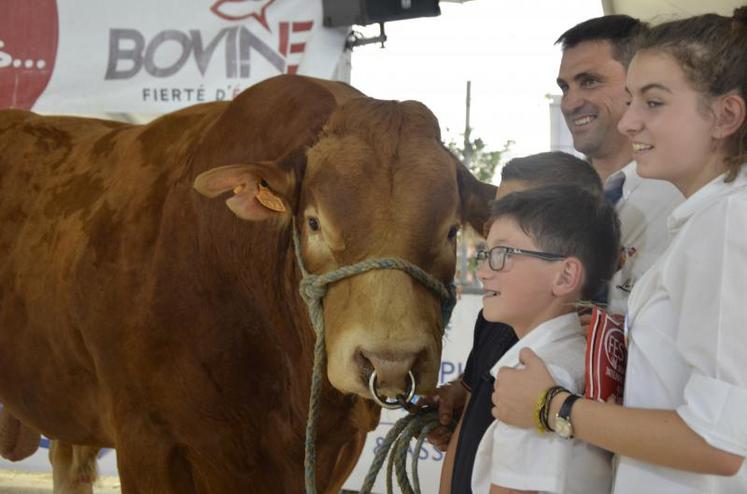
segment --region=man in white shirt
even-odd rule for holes
[[[563,33],[558,40],[564,50],[556,83],[563,92],[561,110],[573,138],[575,149],[587,156],[604,183],[606,196],[616,207],[622,226],[622,247],[620,268],[611,280],[607,297],[610,312],[624,314],[627,309],[627,297],[634,284],[662,253],[667,244],[666,217],[684,199],[678,190],[668,182],[641,178],[636,172],[636,164],[632,160],[632,148],[628,137],[617,131],[617,124],[625,110],[629,97],[625,88],[626,69],[634,53],[635,40],[647,26],[636,19],[622,15],[612,15],[586,20]]]

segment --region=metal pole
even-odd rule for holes
[[[470,140],[470,135],[471,131],[470,126],[470,117],[471,95],[471,81],[467,81],[466,92],[466,116],[465,120],[464,143],[464,156],[465,166],[469,166],[471,164],[472,154],[472,146]]]
[[[467,81],[466,90],[466,108],[463,158],[464,156],[464,165],[469,168],[472,158],[472,147],[470,139],[470,117],[471,95],[471,81]],[[459,268],[460,275],[458,281],[459,285],[463,287],[467,285],[468,264],[467,253],[466,236],[464,230],[462,230],[459,246],[459,259],[460,257]]]

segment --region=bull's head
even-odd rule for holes
[[[455,272],[456,237],[461,224],[468,222],[480,232],[488,214],[487,203],[494,195],[495,187],[478,182],[441,143],[438,122],[429,110],[417,102],[386,102],[363,98],[350,100],[333,112],[316,144],[296,155],[296,165],[289,164],[293,153],[276,162],[222,166],[201,174],[194,183],[197,190],[211,197],[233,190],[228,206],[238,216],[251,222],[276,217],[294,218],[300,238],[303,263],[311,273],[323,274],[371,258],[395,257],[409,261],[448,286]],[[411,276],[399,270],[373,270],[344,279],[331,285],[323,301],[329,381],[340,391],[369,397],[368,378],[375,369],[380,393],[390,397],[406,391],[408,371],[414,374],[418,393],[430,393],[437,383],[443,332],[441,300]]]

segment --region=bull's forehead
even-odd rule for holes
[[[365,210],[376,204],[376,211],[387,209],[396,210],[399,217],[407,217],[409,212],[424,210],[443,216],[454,215],[458,204],[458,192],[455,163],[447,151],[436,141],[411,137],[403,138],[396,153],[383,153],[374,145],[363,140],[357,135],[326,138],[309,151],[304,187],[310,198],[329,205],[334,202],[347,211],[361,209]]]
[[[424,244],[414,248],[416,241],[426,243],[433,237],[441,238],[458,219],[459,200],[456,176],[456,163],[439,141],[438,125],[431,113],[420,104],[370,101],[372,105],[360,105],[332,117],[324,135],[309,151],[306,175],[304,181],[304,207],[310,207],[325,218],[328,227],[333,228],[344,238],[344,244],[351,249],[365,241],[369,250],[376,241],[392,250],[399,245],[415,251],[429,249]]]

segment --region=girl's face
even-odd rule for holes
[[[666,180],[672,183],[687,197],[724,171],[723,160],[715,154],[714,136],[716,119],[705,96],[693,88],[675,59],[666,53],[647,50],[635,54],[627,73],[627,89],[631,97],[629,106],[618,124],[618,129],[631,139],[638,172],[643,177]]]

